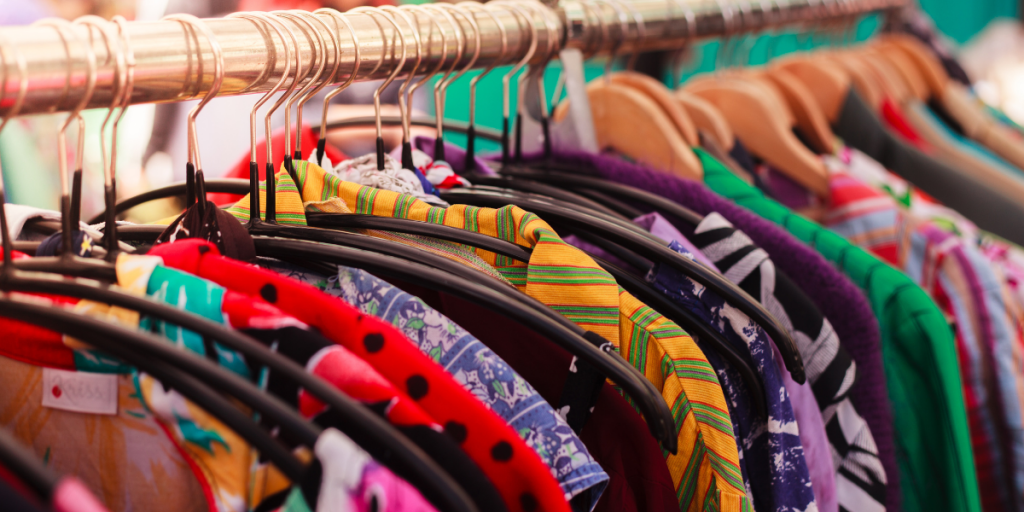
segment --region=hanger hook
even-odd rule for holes
[[[263,96],[254,104],[250,111],[250,217],[248,223],[250,227],[260,222],[260,202],[257,155],[256,128],[257,111],[275,94],[281,89],[290,75],[291,65],[291,50],[277,20],[271,21],[270,17],[258,12],[241,12],[229,15],[228,18],[235,18],[244,19],[253,23],[259,30],[265,25],[273,30],[281,40],[284,48],[284,60],[285,68],[278,82]],[[267,142],[267,159],[266,163],[267,175],[267,202],[266,217],[268,222],[275,222],[275,209],[269,207],[276,202],[272,191],[274,186],[273,181],[272,144],[268,136]],[[270,37],[268,43],[274,53],[274,57],[269,65],[271,69],[277,63],[277,46]],[[267,130],[269,136],[269,120]]]
[[[475,65],[481,52],[481,36],[478,24],[474,15],[470,15],[462,5],[443,4],[436,4],[440,8],[449,10],[457,14],[468,22],[473,32],[474,50],[472,56],[465,66],[460,69],[458,73],[444,80],[440,89],[439,103],[435,103],[438,130],[435,142],[435,160],[447,160],[443,143],[443,123],[447,91],[449,86],[464,75],[470,69]],[[464,40],[467,50],[470,37],[466,36]]]
[[[213,71],[213,79],[210,88],[198,104],[193,107],[187,116],[187,129],[189,152],[189,173],[195,172],[196,196],[200,218],[205,215],[206,205],[205,189],[196,123],[199,112],[219,93],[224,77],[224,65],[222,48],[210,28],[197,17],[186,14],[174,14],[163,19],[180,22],[186,30],[186,38],[190,31],[197,40],[197,45],[199,76],[197,82],[201,86],[205,73],[202,68],[202,50],[197,38],[200,31],[209,43],[214,62]]]
[[[380,9],[390,12],[401,17],[410,28],[413,35],[415,46],[415,62],[412,68],[407,75],[403,83],[398,92],[399,108],[402,121],[403,137],[403,146],[410,141],[410,111],[409,99],[407,95],[408,90],[422,63],[422,42],[419,30],[419,20],[415,13],[413,15],[416,19],[415,25],[413,19],[405,11],[395,6],[381,6]],[[407,167],[406,162],[403,162],[403,168]]]
[[[0,86],[0,98],[6,98],[6,86],[8,79],[8,47],[7,42],[14,46],[16,56],[15,61],[19,75],[18,83],[19,87],[17,96],[6,114],[0,121],[0,134],[9,120],[20,114],[28,89],[28,81],[27,64],[23,54],[16,47],[16,43],[8,41],[0,42],[0,61],[2,61],[3,79]],[[5,192],[2,179],[0,179],[0,241],[2,245],[4,263],[0,268],[0,277],[7,278],[13,271],[13,265],[8,265],[12,257],[13,245],[7,222],[5,204],[6,206]],[[2,176],[2,167],[0,167],[0,176]]]
[[[115,111],[122,103],[121,97],[125,88],[127,69],[126,59],[122,48],[114,43],[115,38],[107,21],[98,16],[88,15],[77,18],[72,25],[84,25],[89,27],[90,33],[95,27],[102,37],[107,50],[106,61],[113,57],[115,64],[115,72],[113,78],[113,88],[112,101],[102,122],[100,133],[102,163],[105,185],[110,185],[110,163],[113,159],[113,154],[109,160],[107,154],[106,129]]]
[[[723,48],[728,42],[735,30],[734,24],[735,22],[735,14],[733,13],[731,5],[724,0],[715,0],[721,14],[724,31],[715,52],[715,68],[716,72],[720,71],[722,67],[722,62]]]
[[[682,8],[687,29],[685,41],[680,49],[674,53],[671,65],[671,71],[672,89],[676,89],[681,85],[682,75],[682,62],[685,55],[686,44],[695,39],[696,35],[696,15],[686,0],[675,0],[675,4]],[[665,25],[669,27],[670,23]]]
[[[441,48],[440,57],[436,66],[425,74],[425,76],[411,86],[406,93],[406,103],[409,104],[409,100],[418,88],[427,83],[441,71],[447,58],[448,42],[442,26],[438,21],[437,17],[433,11],[429,9],[425,9],[421,6],[408,4],[400,7],[400,8],[427,15],[431,22],[431,28],[428,33],[428,37],[426,45],[428,50],[428,58],[432,56],[433,39],[434,27],[441,36]]]
[[[293,157],[301,160],[300,134],[301,130],[301,106],[296,113],[296,143],[293,154],[291,146],[291,121],[290,116],[293,106],[310,92],[319,82],[327,63],[326,41],[321,33],[308,19],[314,17],[309,13],[305,11],[293,10],[295,11],[275,11],[270,14],[295,21],[300,30],[311,42],[311,48],[316,64],[311,62],[306,74],[303,78],[308,77],[315,64],[316,70],[309,82],[289,98],[285,105],[285,144],[284,151],[286,167],[296,180],[295,173],[292,162]],[[300,55],[298,48],[296,48],[296,56]],[[296,82],[301,81],[296,76]],[[312,39],[308,36],[312,34]]]
[[[72,203],[68,180],[66,131],[72,120],[77,119],[79,123],[79,146],[84,148],[84,123],[80,115],[81,111],[86,107],[91,100],[95,89],[97,70],[97,62],[95,53],[91,44],[84,44],[72,28],[71,23],[65,20],[51,18],[38,21],[32,25],[51,26],[55,28],[65,45],[68,62],[68,86],[70,91],[70,79],[72,72],[72,60],[64,29],[67,28],[77,44],[86,50],[87,74],[85,92],[60,126],[58,134],[58,146],[61,194],[62,230],[62,246],[61,257],[67,259],[74,257],[71,248],[72,230],[79,227],[76,211],[80,209]],[[79,185],[81,173],[80,169],[76,169]],[[80,153],[75,163],[81,163]],[[91,41],[91,28],[89,31]],[[80,197],[80,191],[76,196]]]
[[[300,128],[296,135],[296,150],[301,152],[301,137],[302,133],[301,128],[304,106],[325,88],[335,78],[340,67],[342,54],[340,44],[340,36],[335,33],[318,14],[320,14],[320,10],[310,14],[311,18],[321,25],[326,32],[331,41],[333,52],[327,52],[325,48],[325,63],[328,56],[333,56],[333,67],[331,71],[327,76],[322,78],[317,86],[309,91],[299,101],[297,105],[297,124]]]
[[[467,149],[464,164],[464,172],[468,172],[473,169],[475,154],[475,124],[476,102],[476,88],[480,80],[491,72],[497,66],[503,64],[508,49],[508,39],[506,30],[492,11],[483,7],[479,3],[466,1],[457,4],[472,12],[484,12],[489,16],[498,28],[501,43],[499,56],[481,73],[471,78],[469,86],[469,124],[467,132]]]
[[[522,24],[519,24],[519,19],[525,20],[526,24],[529,28],[530,38],[529,46],[523,58],[519,61],[502,77],[503,97],[503,122],[502,145],[502,165],[506,167],[509,163],[510,151],[509,137],[510,131],[509,127],[510,115],[510,78],[520,71],[535,55],[538,44],[538,30],[531,17],[526,14],[519,4],[498,0],[489,3],[489,5],[498,5],[508,8],[517,19],[520,29],[520,35],[522,31]]]
[[[317,147],[317,162],[323,163],[326,144],[327,118],[329,105],[331,100],[351,85],[357,77],[361,63],[360,41],[348,18],[334,9],[321,8],[313,12],[317,14],[329,14],[334,21],[335,29],[338,30],[338,21],[345,25],[353,43],[353,68],[345,82],[324,97],[322,110],[320,134]],[[338,60],[341,60],[340,42],[341,42],[339,33],[339,45]],[[330,80],[336,80],[338,76],[334,75]]]
[[[453,28],[456,42],[456,55],[451,65],[440,79],[433,85],[435,107],[436,137],[437,141],[443,140],[444,100],[447,87],[450,83],[450,79],[468,46],[463,28],[447,9],[442,8],[440,4],[428,4],[421,7],[442,15]],[[443,147],[439,141],[434,148]]]
[[[615,60],[619,57],[622,48],[628,35],[629,19],[624,10],[618,5],[610,0],[595,0],[612,8],[615,12],[619,21],[619,37],[615,42],[611,51],[611,55],[604,66],[603,77],[605,81],[609,81],[611,70]]]
[[[377,170],[384,170],[385,166],[384,147],[382,132],[382,125],[380,101],[380,95],[393,81],[402,70],[407,59],[407,47],[404,35],[396,22],[387,12],[367,7],[359,7],[348,12],[365,12],[373,18],[374,13],[384,17],[392,26],[401,45],[401,58],[391,73],[375,91],[373,97],[374,101],[377,141]],[[392,38],[391,51],[393,61],[397,43]],[[387,54],[386,48],[382,48],[381,63]],[[387,40],[385,36],[384,40],[385,44]]]

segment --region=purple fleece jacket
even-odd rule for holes
[[[716,211],[745,233],[759,246],[769,253],[777,268],[789,276],[819,307],[832,324],[845,348],[857,363],[860,379],[851,392],[851,400],[869,426],[876,443],[889,481],[887,500],[891,510],[899,510],[898,480],[899,474],[893,446],[892,418],[881,356],[880,335],[877,320],[863,292],[822,256],[772,223],[714,193],[703,184],[662,173],[612,157],[582,153],[557,152],[554,157],[559,163],[579,165],[579,173],[600,177],[663,196],[703,215]],[[666,213],[661,213],[686,236],[692,235],[694,227]],[[640,204],[633,204],[643,211],[651,211],[650,207]]]

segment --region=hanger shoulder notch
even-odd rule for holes
[[[673,123],[686,142],[691,146],[699,146],[699,138],[696,125],[681,104],[673,97],[671,92],[664,84],[649,76],[636,72],[627,71],[610,74],[610,82],[631,87],[645,94],[657,103],[657,104]]]
[[[613,149],[639,162],[690,179],[702,180],[703,170],[699,161],[688,143],[679,132],[674,124],[655,101],[636,89],[620,84],[597,80],[587,86],[587,91],[599,146]]]
[[[714,137],[719,146],[728,152],[733,148],[735,136],[727,121],[722,115],[712,104],[700,97],[682,90],[678,90],[673,93],[674,97],[691,118],[697,128]]]
[[[834,122],[838,117],[851,85],[849,77],[834,65],[824,60],[795,57],[790,57],[778,61],[772,68],[785,70],[803,82],[814,98],[830,122]]]
[[[724,80],[716,82],[704,81],[689,85],[687,90],[708,101],[717,108],[728,122],[736,135],[752,153],[821,197],[827,197],[829,193],[828,174],[823,162],[798,140],[792,131],[792,122],[779,115],[778,110],[766,105],[765,98],[773,96],[769,88],[763,86],[759,88],[748,82]]]
[[[762,74],[761,79],[771,83],[781,95],[789,106],[796,120],[797,125],[814,150],[820,154],[831,154],[835,143],[835,136],[824,113],[815,101],[812,94],[805,85],[785,70],[780,69],[769,73]]]

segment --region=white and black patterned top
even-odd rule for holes
[[[836,470],[836,488],[840,511],[885,511],[886,475],[870,430],[847,396],[857,379],[857,369],[854,361],[840,345],[840,340],[829,322],[811,300],[788,277],[777,270],[766,252],[757,246],[742,232],[737,230],[721,215],[711,212],[699,225],[690,240],[718,267],[725,277],[759,300],[769,312],[785,326],[797,344],[805,365],[807,377],[821,410]]]

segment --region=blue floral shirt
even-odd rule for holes
[[[610,478],[592,457],[582,442],[563,419],[539,394],[535,389],[489,348],[465,330],[418,298],[362,270],[340,266],[337,276],[326,277],[277,260],[259,259],[260,265],[316,287],[353,305],[365,313],[373,315],[395,325],[426,354],[445,368],[456,380],[514,428],[525,442],[535,450],[549,467],[569,499],[588,490],[585,510],[592,510]]]
[[[718,331],[737,349],[750,355],[754,370],[763,382],[768,418],[758,418],[750,402],[749,392],[738,372],[728,364],[704,343],[699,344],[718,374],[728,401],[745,474],[754,476],[748,480],[748,494],[752,494],[756,509],[760,512],[782,512],[817,510],[815,499],[797,424],[787,391],[773,357],[771,342],[765,332],[745,314],[732,307],[716,294],[667,265],[658,264],[647,274],[647,281],[662,293],[687,309]],[[686,257],[693,258],[678,242],[672,241],[669,247]]]

